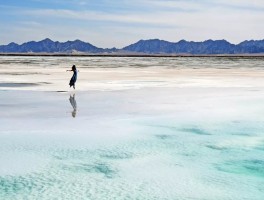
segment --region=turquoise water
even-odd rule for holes
[[[10,200],[18,199],[168,199],[227,200],[231,199],[244,200],[262,200],[264,196],[264,133],[264,121],[263,90],[253,91],[246,88],[232,89],[162,89],[153,89],[147,89],[106,92],[81,92],[74,94],[77,107],[75,118],[72,114],[73,108],[69,99],[71,94],[63,93],[20,91],[0,91],[1,98],[0,135],[0,199]]]

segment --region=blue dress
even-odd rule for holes
[[[70,87],[73,86],[75,86],[75,83],[77,79],[77,69],[73,71],[73,75],[69,83]]]

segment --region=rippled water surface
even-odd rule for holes
[[[223,68],[254,68],[258,68],[262,69],[263,65],[264,57],[198,57],[134,57],[71,57],[55,57],[49,56],[45,57],[31,56],[1,56],[0,66],[10,66],[10,65],[34,67],[55,67],[67,65],[74,63],[82,68],[122,68],[126,67],[137,68],[159,67],[166,68]]]
[[[0,83],[0,199],[8,200],[19,199],[130,199],[229,200],[263,200],[264,196],[264,89],[262,83],[262,68],[261,59],[207,58],[81,58],[28,57],[1,57],[0,70],[3,78]],[[80,77],[78,88],[88,86],[84,90],[70,91],[58,86],[56,77],[61,77],[61,86],[68,80],[58,71],[65,71],[65,65],[75,62],[79,67],[80,73],[87,74]],[[177,67],[186,69],[187,74],[169,76],[163,71],[155,71],[154,68],[169,70]],[[108,76],[102,68],[112,68],[113,66],[119,69],[111,71],[111,75],[122,74],[109,82]],[[134,68],[143,69],[152,68],[156,75],[146,76],[152,71],[134,71]],[[219,68],[221,74],[211,73],[210,69]],[[233,74],[233,69],[242,68],[239,75]],[[189,73],[197,73],[196,69],[200,72],[197,76],[189,78]],[[90,84],[104,84],[90,90]],[[96,72],[97,76],[93,79],[87,75]],[[54,71],[50,70],[50,66],[55,67]],[[128,84],[120,89],[119,85]],[[86,67],[95,69],[86,71]],[[39,92],[38,87],[45,88]],[[56,76],[48,75],[56,72]]]

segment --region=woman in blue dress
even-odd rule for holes
[[[66,70],[69,71],[73,71],[73,75],[69,83],[70,87],[72,87],[72,85],[75,90],[75,83],[77,80],[77,70],[75,65],[73,65],[71,70]]]

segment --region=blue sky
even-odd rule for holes
[[[264,39],[264,4],[263,0],[164,0],[22,0],[0,0],[0,44],[6,44],[13,42],[21,43],[32,40],[41,40],[47,37],[56,41],[63,41],[79,39],[89,42],[98,47],[122,47],[135,42],[141,39],[146,39],[157,38],[175,42],[182,39],[194,41],[202,41],[208,39],[226,39],[235,44],[247,39]]]

